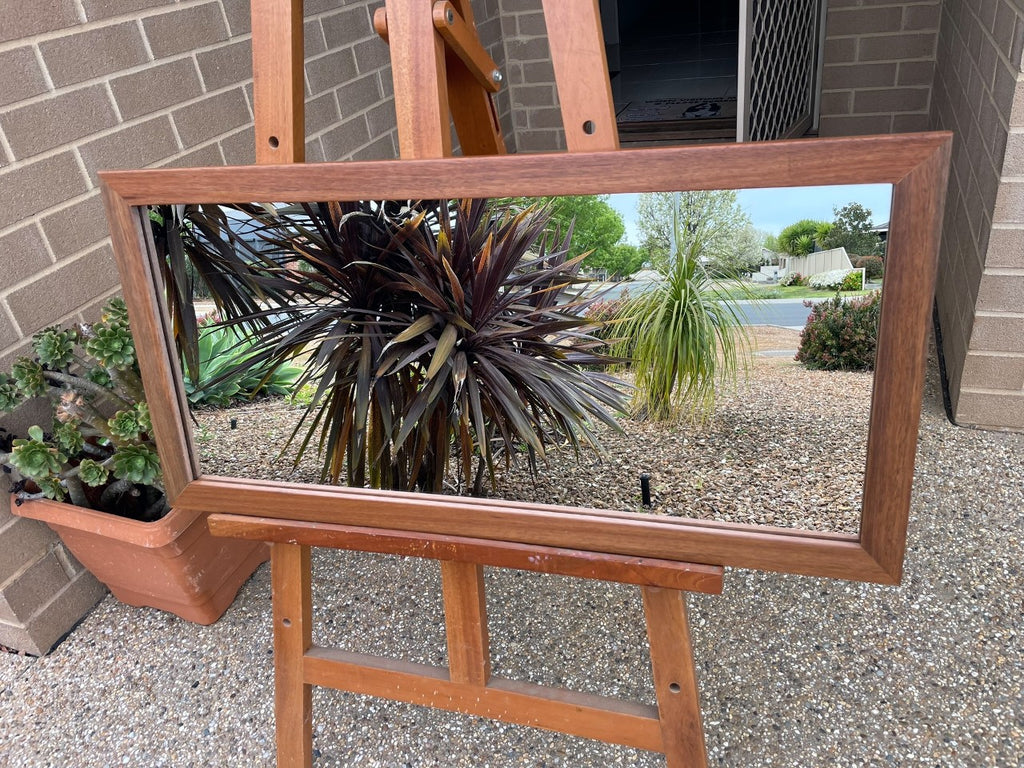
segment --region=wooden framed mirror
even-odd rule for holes
[[[102,175],[105,202],[171,502],[187,508],[417,532],[429,536],[452,535],[599,552],[897,584],[901,577],[923,377],[924,350],[930,314],[951,137],[947,133],[897,136],[622,151],[605,153],[282,166],[109,172]],[[530,501],[377,490],[203,474],[195,442],[161,269],[150,226],[149,205],[280,204],[332,201],[393,201],[749,189],[832,184],[892,184],[892,201],[885,279],[858,525],[838,530],[815,530],[800,526],[670,515],[588,506],[561,506]]]

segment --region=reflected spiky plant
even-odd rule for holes
[[[309,362],[300,386],[312,381],[317,388],[294,434],[300,457],[313,446],[321,453],[323,479],[386,488],[442,491],[453,446],[461,479],[480,493],[485,470],[494,471],[497,445],[507,461],[523,449],[532,468],[552,445],[597,447],[596,424],[616,425],[611,413],[624,407],[624,397],[607,376],[583,369],[607,364],[576,303],[559,303],[566,289],[579,281],[580,259],[568,259],[569,234],[559,242],[546,233],[547,212],[536,207],[516,212],[494,208],[485,200],[306,204],[289,211],[245,206],[261,248],[244,281],[265,294],[288,297],[274,306],[249,313],[226,313],[228,324],[252,332],[261,341],[257,359],[281,365],[307,354]],[[190,242],[185,250],[202,249],[199,262],[227,252],[235,236],[225,232],[219,243]],[[220,297],[218,304],[238,306],[242,301]]]

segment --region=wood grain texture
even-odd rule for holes
[[[251,0],[253,68],[253,91],[255,122],[256,163],[261,164],[303,162],[305,149],[304,107],[303,0]]]
[[[894,185],[890,228],[887,243],[886,272],[876,354],[874,386],[870,419],[860,535],[863,547],[897,583],[901,580],[924,380],[925,347],[932,311],[944,198],[935,191],[947,189],[950,148],[948,144]]]
[[[465,19],[462,14],[450,0],[442,0],[434,3],[432,13],[434,26],[442,37],[448,49],[456,55],[470,73],[481,88],[493,93],[499,91],[499,85],[491,75],[497,70],[496,64],[483,47],[478,38],[475,29],[472,25],[472,15]]]
[[[251,201],[298,201],[581,194],[799,186],[817,184],[897,183],[952,140],[949,132],[684,147],[647,148],[599,152],[292,165],[110,171],[99,174],[128,204]],[[932,190],[941,200],[944,190]]]
[[[478,563],[489,566],[568,576],[715,594],[722,593],[723,567],[635,557],[462,537],[435,535],[426,538],[417,533],[236,515],[217,514],[210,517],[208,523],[214,535],[275,542],[290,542],[357,551]]]
[[[711,180],[720,188],[799,185],[812,178],[816,184],[894,182],[894,210],[881,335],[893,337],[881,343],[872,414],[861,538],[814,532],[517,503],[206,478],[188,485],[179,504],[210,511],[276,517],[283,508],[300,520],[512,542],[612,554],[734,566],[887,583],[898,582],[903,553],[923,369],[923,351],[930,277],[922,291],[921,276],[934,275],[950,134],[940,133],[540,156],[516,156],[302,166],[112,172],[101,175],[122,206],[128,204],[238,200],[293,200],[598,193],[703,188]],[[141,259],[142,247],[122,231],[123,260]],[[136,270],[125,279],[126,291],[150,291],[137,281],[150,279]],[[908,323],[894,309],[893,292],[909,307]]]
[[[181,505],[226,513],[365,527],[384,527],[397,530],[495,540],[622,555],[751,568],[889,583],[891,579],[851,536],[805,536],[803,531],[774,529],[769,533],[755,526],[699,524],[679,518],[431,495],[204,477],[190,484],[183,495]]]
[[[655,690],[661,723],[667,768],[706,768],[706,751],[699,699],[699,694],[684,596],[681,592],[648,587],[642,589],[643,602],[647,625]]]
[[[386,0],[385,9],[395,94],[395,103],[400,155],[407,160],[415,158],[439,158],[451,155],[452,150],[448,96],[444,64],[445,50],[443,41],[434,28],[432,16],[432,0]]]
[[[158,267],[154,262],[154,250],[147,217],[139,209],[128,206],[118,194],[101,182],[102,196],[111,233],[111,241],[121,280],[140,369],[144,381],[153,427],[154,437],[161,459],[164,483],[169,503],[173,506],[180,493],[199,473],[197,458],[192,441],[179,361],[170,332],[170,322],[165,309]]]
[[[304,659],[305,679],[307,683],[501,720],[654,751],[661,751],[662,737],[656,708],[632,702],[496,678],[485,687],[450,680],[445,669],[431,666],[352,653],[332,648],[313,648]]]
[[[303,676],[303,656],[312,646],[311,632],[312,616],[310,553],[309,546],[275,543],[271,551],[275,687],[275,709],[277,744],[277,765],[281,768],[310,768],[312,764],[312,708],[311,687]]]
[[[478,563],[446,560],[440,562],[446,625],[446,635],[450,676],[453,682],[484,686],[490,677],[489,637],[483,574],[483,566]]]
[[[570,152],[577,152],[619,149],[619,143],[600,16],[598,0],[580,0],[574,3],[563,0],[543,0],[543,8],[567,146]]]

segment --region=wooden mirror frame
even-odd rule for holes
[[[406,531],[433,537],[446,535],[892,584],[901,580],[923,384],[925,355],[952,136],[949,132],[552,155],[531,155],[299,165],[101,172],[103,195],[171,504],[188,509]],[[145,206],[161,204],[566,195],[871,183],[893,184],[886,275],[871,409],[860,529],[857,535],[453,496],[277,482],[201,475],[197,462],[177,354],[172,340]]]

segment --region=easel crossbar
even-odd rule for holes
[[[657,707],[613,698],[494,677],[485,686],[453,682],[445,668],[315,646],[303,656],[304,683],[494,719],[652,751],[663,751],[662,728]]]
[[[724,568],[716,566],[518,543],[406,531],[230,514],[212,514],[207,521],[214,535],[284,543],[460,562],[653,587],[711,594],[721,594]]]

